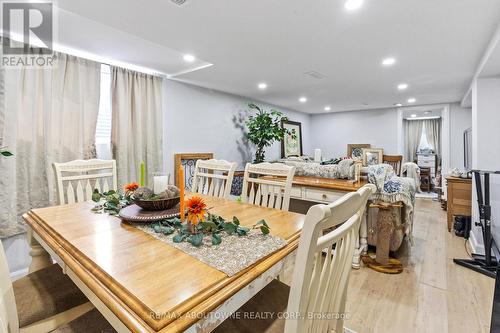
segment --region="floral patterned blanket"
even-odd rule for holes
[[[346,159],[341,161],[337,164],[327,165],[322,165],[316,162],[306,162],[302,160],[288,158],[290,159],[283,159],[278,162],[280,162],[290,166],[295,166],[296,168],[295,175],[300,176],[311,176],[324,178],[347,179],[354,179],[355,175],[354,160],[350,159]]]
[[[368,178],[369,182],[374,184],[377,188],[377,192],[372,195],[372,200],[376,200],[393,203],[401,201],[405,206],[405,233],[413,244],[412,232],[413,226],[413,218],[415,199],[416,185],[414,179],[405,177],[397,177],[391,165],[385,164],[376,164],[378,165],[373,165],[368,168]]]

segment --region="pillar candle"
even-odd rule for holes
[[[185,218],[185,205],[184,194],[185,190],[184,185],[184,170],[182,166],[180,166],[178,172],[178,184],[180,192],[180,216],[181,222],[184,222]]]
[[[143,161],[141,161],[140,170],[140,185],[141,187],[145,186],[145,162]]]
[[[167,188],[169,184],[169,177],[168,175],[166,176],[154,176],[153,179],[153,190],[155,194],[159,194],[167,189]]]
[[[322,158],[322,153],[321,149],[315,149],[314,152],[314,161],[317,162],[321,162]]]

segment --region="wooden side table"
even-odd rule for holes
[[[453,219],[455,215],[471,216],[472,198],[472,179],[466,178],[460,178],[448,176],[446,177],[447,185],[447,225],[448,231],[451,231],[453,223]]]
[[[401,210],[404,206],[402,202],[391,203],[381,202],[370,203],[369,208],[378,208],[377,227],[376,256],[368,254],[361,257],[366,266],[378,272],[389,274],[398,274],[403,272],[403,266],[400,260],[389,257],[390,245],[391,237],[397,228],[399,228],[396,224],[398,210]]]
[[[396,227],[396,210],[403,208],[403,203],[401,202],[392,203],[380,202],[370,204],[370,208],[378,208],[377,227],[377,233],[376,260],[379,264],[384,265],[389,265],[389,254],[390,242],[391,236],[394,231]]]

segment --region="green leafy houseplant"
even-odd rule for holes
[[[250,115],[245,123],[247,127],[248,131],[246,134],[247,139],[257,147],[256,148],[254,163],[262,163],[265,159],[265,148],[271,146],[276,141],[280,141],[284,139],[285,135],[290,134],[295,135],[281,126],[281,122],[289,120],[282,113],[276,110],[272,109],[268,112],[264,110],[255,104],[249,102],[248,106],[252,111],[256,111],[256,115]]]

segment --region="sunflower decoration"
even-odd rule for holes
[[[186,202],[187,214],[187,221],[192,224],[197,225],[201,220],[202,222],[207,212],[207,208],[206,204],[200,196],[193,196]]]
[[[139,187],[138,183],[130,183],[125,186],[126,193],[127,192],[132,192],[139,188]]]

